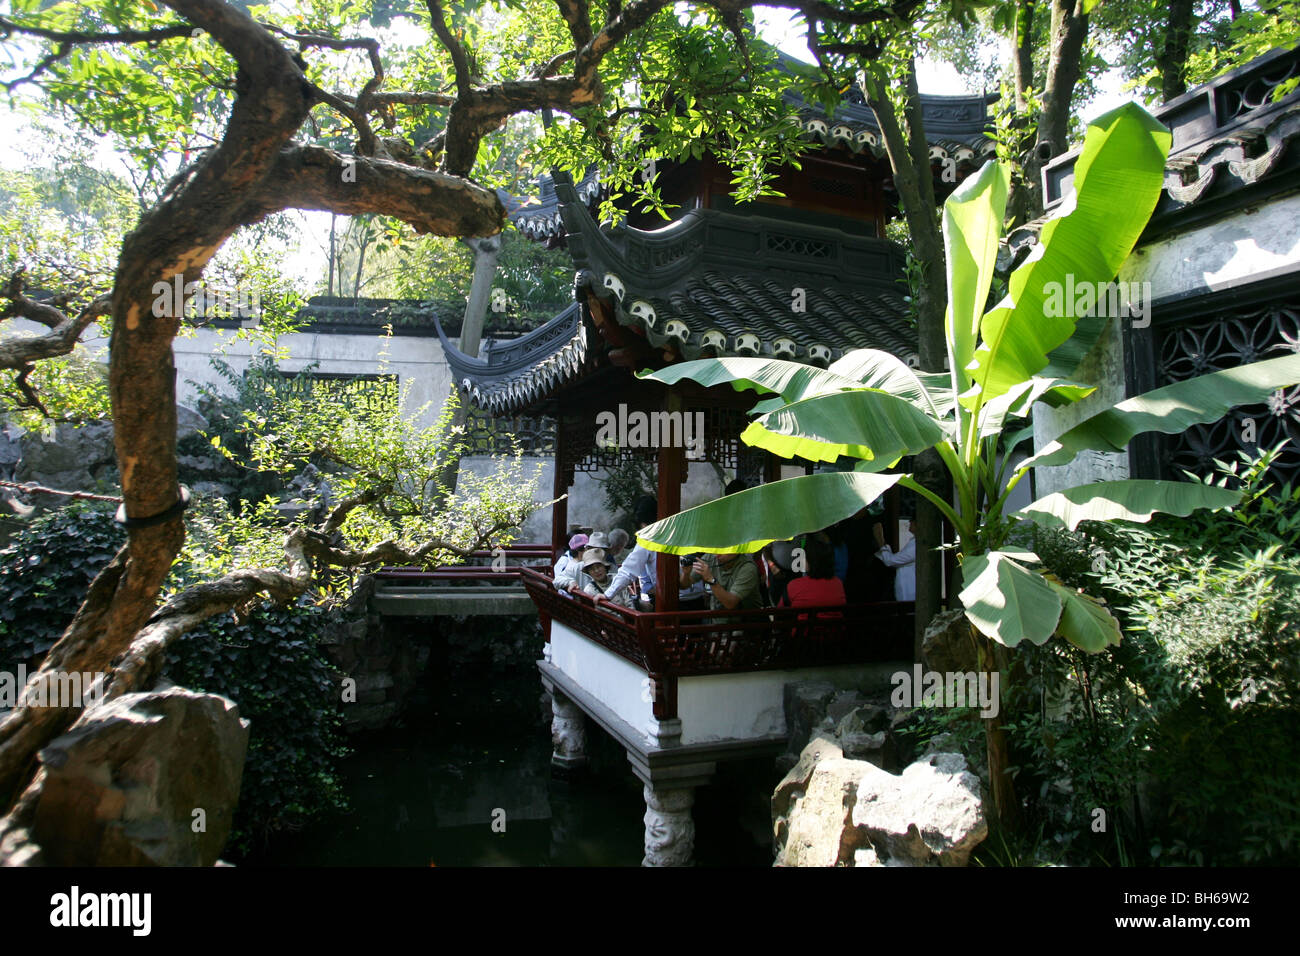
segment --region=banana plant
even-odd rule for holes
[[[1199,483],[1134,479],[1096,482],[1041,497],[1025,507],[1009,511],[1010,495],[1032,468],[1065,464],[1084,450],[1120,451],[1140,432],[1177,433],[1194,424],[1216,421],[1236,405],[1262,401],[1274,390],[1300,382],[1300,355],[1268,360],[1165,386],[1095,413],[1013,467],[1012,451],[1034,433],[1023,424],[1037,401],[1061,408],[1094,393],[1095,385],[1075,380],[1080,362],[1105,328],[1094,316],[1072,317],[1048,305],[1056,289],[1111,282],[1133,249],[1159,198],[1171,136],[1168,130],[1137,104],[1124,105],[1091,122],[1075,169],[1074,192],[1044,227],[1032,255],[1009,275],[1006,296],[986,311],[1011,177],[1009,167],[991,161],[950,196],[942,210],[949,303],[945,326],[948,354],[947,371],[918,371],[884,351],[865,349],[848,353],[825,369],[763,358],[721,358],[685,362],[640,375],[669,385],[688,379],[709,387],[726,383],[764,395],[741,439],[778,456],[820,462],[858,459],[853,471],[809,475],[770,483],[676,514],[640,530],[637,539],[649,549],[680,554],[702,551],[743,553],[847,518],[897,484],[929,500],[954,526],[962,583],[959,599],[974,630],[1007,649],[1026,641],[1039,646],[1056,635],[1089,653],[1120,642],[1120,626],[1101,601],[1062,585],[1042,569],[1034,553],[1007,545],[1011,533],[1023,522],[1074,529],[1082,520],[1147,522],[1157,512],[1186,515],[1197,509],[1230,507],[1240,499],[1236,491]],[[906,474],[886,473],[904,457],[934,447],[952,477],[953,500],[944,500]]]

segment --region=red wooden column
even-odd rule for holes
[[[658,477],[657,496],[658,518],[662,519],[681,511],[681,489],[684,467],[684,448],[660,447],[658,454]],[[677,555],[657,553],[657,562],[655,611],[677,611],[681,560]],[[682,403],[680,396],[670,391],[666,395],[665,407],[668,412],[681,411]]]

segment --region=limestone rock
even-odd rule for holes
[[[858,761],[832,757],[819,761],[813,769],[805,792],[794,795],[783,841],[779,845],[777,866],[834,866],[848,863],[861,843],[858,831],[852,826],[850,820],[863,767],[871,766]]]
[[[72,472],[86,472],[98,465],[110,462],[114,460],[113,427],[110,422],[91,422],[79,425],[58,424],[50,434],[25,433],[21,438],[22,459],[16,471],[17,480],[23,482],[36,482],[58,488],[44,479]]]
[[[838,735],[845,756],[857,760],[864,760],[884,769],[888,769],[890,736],[886,730],[874,733],[854,732]]]
[[[22,446],[19,440],[21,433],[15,428],[0,429],[0,466],[14,466],[20,461],[22,454]]]
[[[791,753],[799,753],[808,742],[819,722],[823,719],[827,706],[837,691],[832,683],[819,681],[786,684],[784,688],[784,710],[789,740],[788,748]]]
[[[969,624],[965,621],[964,612],[959,610],[940,613],[933,618],[925,631],[922,642],[921,659],[924,670],[942,673],[979,671],[978,657],[969,635]]]
[[[226,698],[171,686],[167,690],[125,695],[87,713],[68,731],[39,753],[46,775],[35,805],[31,831],[48,864],[67,866],[142,865],[214,865],[228,837],[238,797],[248,739],[248,722],[240,719],[236,705]]]
[[[844,690],[836,693],[826,708],[826,715],[834,722],[838,724],[849,714],[857,709],[865,702],[865,698],[858,692],[853,690]]]
[[[178,404],[176,408],[177,412],[177,437],[178,441],[200,431],[206,431],[209,426],[207,419],[197,411],[191,408]]]
[[[834,738],[819,735],[804,748],[797,763],[776,788],[771,799],[777,866],[965,866],[974,847],[988,835],[977,778],[967,770],[965,759],[954,753],[937,754],[911,765],[899,776],[864,761],[849,758]],[[888,731],[877,731],[873,738],[888,738]]]
[[[958,753],[939,753],[912,764],[898,777],[868,765],[857,781],[851,822],[864,844],[870,845],[883,865],[932,866],[965,866],[973,849],[987,836],[988,828],[982,805],[979,780],[967,768],[965,759]]]
[[[773,792],[772,803],[773,834],[779,857],[789,835],[789,821],[805,792],[819,762],[823,760],[842,758],[844,753],[832,736],[826,735],[816,737],[803,748],[796,763],[785,775]]]

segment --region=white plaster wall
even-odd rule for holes
[[[839,687],[856,687],[869,693],[889,689],[889,675],[897,669],[898,664],[875,664],[678,678],[678,715],[682,722],[682,744],[717,742],[725,740],[749,740],[787,733],[784,712],[784,688],[787,683],[810,681],[828,681]]]
[[[292,333],[280,337],[275,344],[289,355],[279,366],[292,374],[316,362],[316,372],[355,374],[396,374],[404,394],[403,414],[426,426],[435,422],[451,386],[451,375],[438,338],[430,336],[386,336],[375,334]],[[222,380],[210,362],[217,353],[237,371],[247,367],[255,347],[248,341],[235,341],[236,330],[203,328],[176,340],[173,349],[176,361],[178,402],[192,406],[199,395],[194,383],[222,386]]]
[[[550,641],[552,663],[620,718],[639,730],[644,730],[653,719],[652,704],[643,698],[648,697],[645,672],[625,659],[582,636],[558,620],[553,620]]]
[[[1197,293],[1218,291],[1276,275],[1300,270],[1300,194],[1293,194],[1231,215],[1215,222],[1139,247],[1122,266],[1118,278],[1122,281],[1150,281],[1154,301]]]
[[[358,374],[396,374],[402,387],[410,386],[402,411],[409,416],[427,404],[428,408],[415,420],[432,425],[446,400],[452,379],[439,341],[436,337],[295,333],[279,337],[276,345],[288,351],[288,357],[280,366],[293,373],[317,362],[319,372]],[[177,373],[177,401],[193,408],[199,395],[194,383],[226,387],[210,360],[219,354],[237,371],[247,367],[253,351],[249,341],[235,341],[236,330],[202,328],[177,338],[172,346]],[[79,354],[106,366],[108,361],[108,339],[92,326],[77,349]],[[46,327],[22,319],[7,323],[2,337],[45,334]]]
[[[1138,247],[1119,269],[1118,282],[1150,283],[1149,298],[1158,310],[1159,302],[1215,292],[1294,272],[1300,287],[1300,192],[1234,213],[1222,219]],[[1034,406],[1035,449],[1039,449],[1079,421],[1127,397],[1125,393],[1123,342],[1119,325],[1113,321],[1082,367],[1080,379],[1099,385],[1098,391],[1080,403],[1057,411],[1041,404]],[[1041,496],[1092,481],[1129,478],[1128,453],[1087,452],[1066,466],[1035,469],[1036,493]]]

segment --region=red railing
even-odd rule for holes
[[[676,678],[683,677],[911,659],[913,652],[913,603],[895,602],[816,607],[702,611],[638,612],[581,594],[565,596],[555,589],[550,573],[523,567],[518,572],[537,607],[548,636],[550,621],[557,620],[645,670],[656,684],[655,713],[660,717],[676,715]]]

